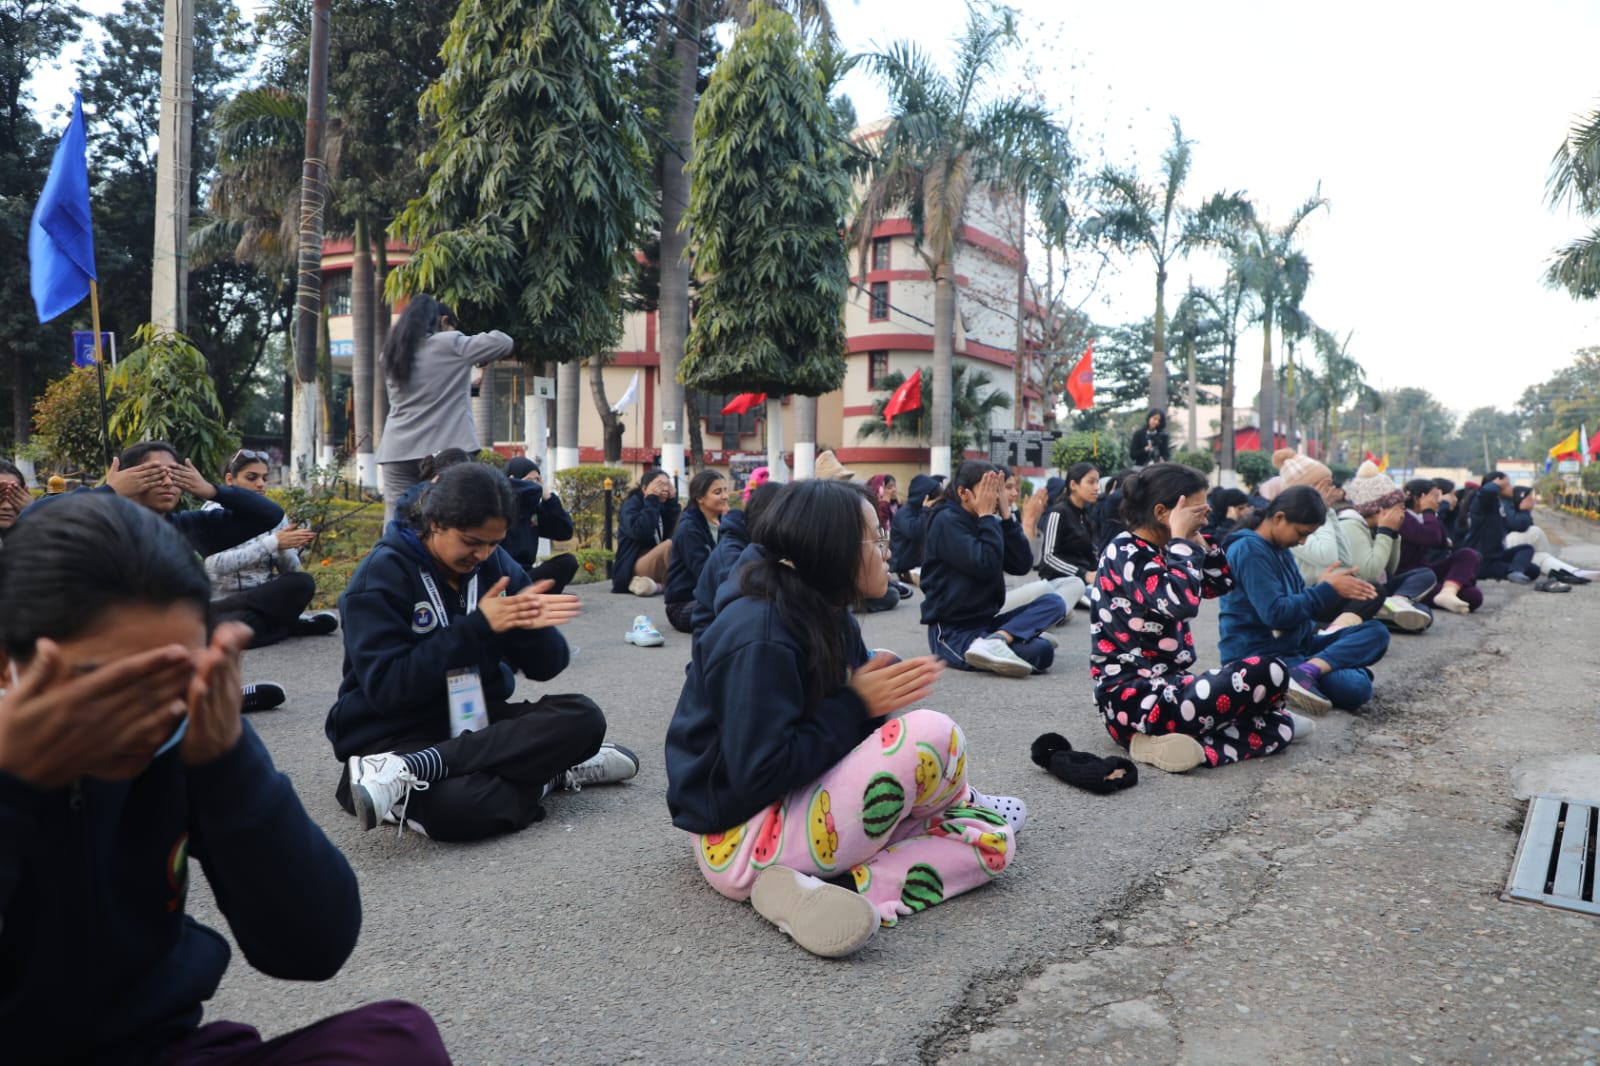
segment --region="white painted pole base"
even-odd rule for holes
[[[767,448],[767,463],[769,470],[770,479],[776,482],[783,483],[790,481],[790,473],[783,459],[783,436],[781,415],[775,414],[768,419]],[[772,407],[776,407],[775,400]]]
[[[661,468],[672,477],[682,492],[687,487],[683,477],[685,470],[685,450],[682,442],[676,443],[662,443],[661,448]]]
[[[1219,483],[1221,487],[1228,488],[1238,488],[1238,480],[1236,472],[1230,468],[1221,468],[1219,471]]]
[[[30,486],[35,483],[37,475],[37,471],[33,462],[19,457],[14,460],[16,466],[23,476],[25,486]]]
[[[555,451],[555,467],[557,471],[577,468],[580,464],[578,447],[557,447]]]
[[[357,483],[363,489],[377,489],[377,466],[374,453],[368,452],[360,452],[357,456]]]
[[[316,427],[320,406],[320,401],[315,383],[304,383],[297,380],[294,384],[293,395],[294,411],[293,426],[292,453],[289,459],[287,477],[293,484],[304,486],[309,483],[310,471],[316,462]]]
[[[936,476],[943,476],[947,478],[952,475],[952,449],[948,444],[930,446],[930,473]]]
[[[815,474],[816,442],[797,442],[794,447],[794,479],[803,480],[814,478]]]

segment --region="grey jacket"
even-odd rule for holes
[[[471,411],[470,376],[473,367],[497,360],[510,352],[514,343],[508,335],[495,330],[469,337],[455,330],[431,334],[415,351],[410,380],[402,387],[391,379],[386,380],[390,409],[376,456],[377,463],[396,462],[419,459],[449,447],[458,447],[474,453],[478,448],[478,439]]]

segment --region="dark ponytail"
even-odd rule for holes
[[[380,364],[387,379],[401,386],[409,385],[416,349],[430,336],[438,331],[441,317],[452,317],[450,309],[429,294],[417,294],[412,297],[387,336],[379,357]]]
[[[109,609],[121,606],[165,607],[181,603],[191,605],[210,629],[210,584],[198,555],[174,527],[147,509],[113,494],[83,492],[62,496],[19,521],[8,534],[0,558],[0,623],[0,647],[19,664],[31,658],[38,639],[70,640],[90,629]]]
[[[1131,471],[1119,482],[1122,495],[1121,518],[1128,530],[1135,530],[1154,523],[1156,505],[1166,506],[1169,510],[1175,507],[1180,499],[1205,489],[1209,483],[1204,475],[1197,470],[1182,464],[1166,462]]]
[[[946,503],[952,503],[959,508],[962,504],[959,493],[962,488],[974,492],[984,476],[989,473],[1002,473],[1001,467],[983,460],[965,460],[957,467],[953,476],[944,483],[937,498],[928,505],[929,508]]]
[[[844,686],[849,668],[845,615],[851,603],[857,599],[863,540],[869,537],[862,506],[875,504],[864,487],[840,481],[807,479],[782,485],[750,529],[751,543],[760,545],[765,553],[759,562],[748,563],[741,569],[740,588],[743,595],[770,600],[789,632],[806,648],[805,701],[811,707]]]
[[[1321,526],[1326,520],[1327,506],[1320,493],[1314,487],[1301,485],[1287,488],[1265,506],[1247,515],[1240,521],[1239,528],[1254,530],[1274,514],[1281,514],[1292,524]]]
[[[469,462],[450,467],[423,493],[415,518],[417,532],[425,535],[434,528],[463,530],[475,528],[494,518],[500,518],[510,522],[515,514],[513,493],[509,481],[502,472],[484,464]]]

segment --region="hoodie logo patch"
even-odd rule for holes
[[[436,628],[438,623],[436,613],[432,605],[425,601],[419,601],[414,606],[411,627],[413,632],[420,635],[430,632]]]

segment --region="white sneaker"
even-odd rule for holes
[[[637,774],[640,765],[637,757],[630,749],[607,741],[594,756],[564,772],[560,779],[562,788],[578,792],[583,786],[616,783],[628,780]]]
[[[640,575],[634,577],[629,584],[629,592],[636,596],[646,597],[656,595],[660,590],[659,584],[649,577]]]
[[[1293,730],[1293,740],[1302,741],[1312,736],[1315,731],[1316,724],[1314,720],[1308,717],[1286,710],[1285,712],[1290,717]]]
[[[1391,624],[1402,630],[1409,632],[1417,632],[1425,629],[1431,624],[1432,618],[1430,614],[1414,605],[1408,598],[1399,596],[1392,596],[1385,599],[1384,603],[1377,613],[1378,620]]]
[[[348,761],[352,801],[363,830],[371,830],[388,817],[396,806],[401,806],[397,820],[403,833],[406,808],[411,790],[425,791],[430,784],[417,778],[398,754],[392,752],[362,756],[353,756]]]
[[[1027,807],[1024,801],[1017,797],[987,795],[970,786],[969,805],[984,808],[1000,814],[1015,832],[1019,832],[1024,828],[1027,818]]]
[[[635,617],[632,627],[625,635],[625,642],[640,647],[658,647],[663,645],[665,639],[647,615],[640,615]]]
[[[871,902],[857,892],[775,864],[762,871],[754,883],[750,899],[754,910],[792,938],[797,945],[819,957],[840,958],[856,952],[871,940],[881,924],[880,916]]]
[[[973,641],[964,654],[965,662],[977,669],[984,670],[1010,677],[1029,677],[1033,671],[1032,666],[1015,654],[1004,640],[997,637],[983,637]]]

